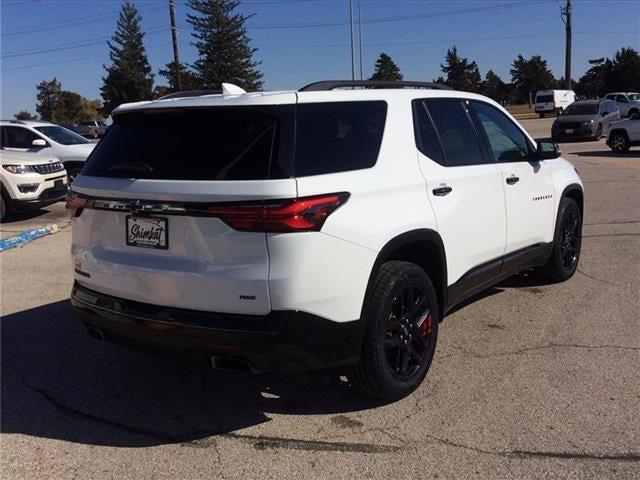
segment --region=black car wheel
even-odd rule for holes
[[[552,250],[551,254],[545,266],[541,268],[541,273],[549,280],[553,282],[561,282],[566,280],[573,276],[577,268],[581,250],[582,230],[582,217],[580,209],[576,202],[570,198],[563,198],[560,203]]]
[[[625,134],[621,132],[616,132],[611,135],[610,142],[610,147],[612,151],[617,152],[625,152],[629,150],[630,146],[629,140]]]
[[[424,270],[412,263],[397,261],[383,263],[377,278],[372,296],[366,308],[364,318],[366,326],[361,356],[357,364],[348,369],[348,376],[353,386],[365,394],[389,401],[397,400],[411,393],[421,384],[430,366],[436,347],[439,313],[435,291],[429,277]]]

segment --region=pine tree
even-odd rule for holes
[[[179,63],[177,68],[180,73],[181,84],[183,91],[194,90],[202,89],[199,81],[195,74],[183,64]],[[159,75],[167,79],[169,85],[166,89],[166,93],[176,92],[178,90],[176,84],[176,69],[175,62],[172,61],[165,66],[165,68],[158,71]]]
[[[103,79],[104,84],[100,91],[104,101],[104,110],[108,113],[122,103],[145,100],[152,98],[153,77],[143,43],[144,34],[140,27],[141,18],[135,6],[126,1],[122,7],[114,35],[108,43],[110,51],[111,66],[105,66],[107,74]]]
[[[513,62],[510,72],[512,77],[512,84],[515,91],[516,100],[523,103],[528,101],[529,95],[533,96],[539,90],[553,89],[558,84],[552,72],[548,69],[546,60],[544,60],[538,55],[533,56],[528,60],[520,55]]]
[[[390,56],[385,53],[381,53],[375,63],[375,71],[369,80],[376,81],[400,81],[404,78],[399,68],[391,58]]]
[[[192,35],[195,40],[192,44],[196,47],[200,56],[193,66],[202,88],[209,89],[220,89],[223,82],[232,83],[246,90],[260,90],[263,84],[262,74],[258,68],[260,62],[253,60],[253,56],[257,50],[250,47],[244,24],[250,16],[234,13],[235,8],[241,3],[237,0],[188,0],[188,4],[196,13],[187,15],[187,22],[191,24],[194,31]]]
[[[502,103],[507,101],[510,93],[508,85],[504,83],[500,77],[492,70],[490,70],[486,73],[485,80],[481,83],[480,92],[484,95],[493,99],[498,102]]]
[[[446,84],[454,89],[471,92],[477,92],[479,89],[481,78],[478,67],[475,61],[469,63],[468,58],[458,57],[457,49],[454,45],[451,49],[448,49],[445,60],[446,65],[441,65],[442,71],[447,75]]]
[[[36,110],[40,115],[40,119],[47,121],[54,121],[56,115],[61,106],[61,95],[62,91],[60,82],[54,77],[51,81],[43,81],[36,86],[37,92],[37,101]]]

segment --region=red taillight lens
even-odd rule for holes
[[[72,218],[77,217],[81,214],[83,209],[87,203],[87,198],[69,190],[66,197],[66,209],[68,209],[69,213]]]
[[[344,192],[325,195],[293,199],[245,203],[211,205],[206,208],[207,212],[218,217],[223,221],[236,230],[245,231],[274,232],[286,232],[319,231],[322,227],[327,217],[348,199],[349,194]]]

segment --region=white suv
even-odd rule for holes
[[[538,267],[553,281],[567,280],[575,272],[580,252],[583,205],[583,186],[573,165],[560,158],[554,143],[535,143],[501,106],[485,97],[423,82],[316,82],[297,91],[245,93],[225,86],[222,94],[167,99],[121,106],[113,112],[113,124],[72,187],[67,206],[72,216],[75,281],[71,299],[91,335],[134,348],[194,355],[211,361],[215,367],[263,371],[287,371],[346,366],[352,383],[368,394],[391,400],[407,395],[421,383],[434,355],[439,322],[450,309],[474,294],[523,269]]]
[[[48,122],[36,121],[0,121],[0,146],[3,150],[39,153],[48,156],[53,155],[60,159],[66,169],[69,183],[73,182],[82,169],[87,158],[95,146],[95,144],[81,136],[63,127]]]
[[[64,199],[67,193],[67,184],[66,171],[57,157],[39,155],[28,153],[0,151],[0,179],[1,187],[0,210],[0,220],[4,220],[8,213],[44,207]]]

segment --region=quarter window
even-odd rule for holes
[[[440,100],[426,100],[424,104],[432,120],[438,135],[444,156],[443,164],[447,166],[456,166],[480,164],[485,162],[475,129],[470,120],[462,101],[454,99]],[[428,142],[429,138],[425,138],[422,143]]]
[[[507,162],[520,161],[526,159],[532,151],[532,148],[524,133],[505,115],[495,108],[487,104],[479,102],[472,102],[473,109],[489,144],[490,149],[493,154],[495,160],[499,162]]]
[[[442,165],[446,164],[439,137],[425,104],[421,100],[414,103],[414,125],[416,141],[419,150],[425,155],[431,159]]]

